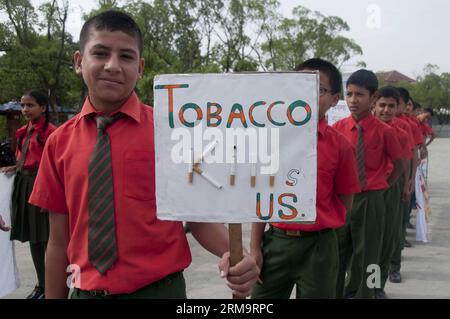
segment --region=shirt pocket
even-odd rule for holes
[[[123,180],[124,182],[124,195],[131,198],[144,201],[155,200],[155,187],[154,164],[154,157],[152,153],[140,151],[132,151],[130,152],[125,152]]]
[[[373,170],[376,169],[381,166],[382,162],[383,149],[383,145],[379,144],[375,145],[368,145],[365,149],[365,154],[364,152],[365,160],[365,164],[366,164],[368,168]]]

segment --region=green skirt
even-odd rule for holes
[[[49,235],[49,228],[48,213],[41,213],[40,208],[28,203],[28,200],[30,196],[35,182],[36,174],[28,175],[24,175],[17,173],[15,178],[12,197],[11,226],[11,240],[18,240],[22,242],[26,242],[28,241],[32,243],[47,242]]]

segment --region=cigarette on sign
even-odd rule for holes
[[[222,189],[222,185],[221,185],[211,177],[204,172],[203,171],[198,165],[195,165],[193,169],[196,173],[200,174],[203,178],[214,186],[218,189]]]
[[[218,144],[218,140],[216,139],[207,146],[203,152],[201,156],[201,157],[194,161],[194,163],[198,163],[204,159],[216,146]]]
[[[251,187],[253,187],[253,189],[256,185],[256,176],[251,176]]]
[[[233,150],[232,161],[230,169],[230,185],[234,185],[235,183],[236,164],[236,145],[234,145]]]
[[[190,152],[190,161],[188,169],[188,180],[191,185],[193,181],[193,164],[194,166],[193,159],[193,150],[191,147]]]
[[[250,157],[251,165],[251,187],[255,187],[256,183],[256,170],[257,166],[256,159],[256,155],[255,153],[251,153]]]
[[[275,175],[270,175],[270,179],[269,183],[271,187],[273,187],[275,182]]]

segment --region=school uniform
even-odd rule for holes
[[[41,243],[47,242],[49,234],[48,215],[40,212],[40,208],[36,206],[28,204],[28,200],[33,188],[36,176],[40,163],[45,143],[48,138],[57,128],[49,122],[47,126],[45,117],[41,117],[35,124],[31,122],[17,130],[16,134],[17,142],[16,156],[17,162],[17,169],[14,184],[12,197],[11,232],[11,240],[18,240],[22,242]]]
[[[424,143],[424,139],[422,133],[419,122],[415,117],[404,114],[400,114],[402,115],[397,116],[397,119],[402,121],[408,124],[411,128],[413,134],[414,140],[416,145],[420,145]]]
[[[391,185],[383,194],[386,207],[385,212],[386,212],[385,217],[384,232],[381,255],[380,261],[381,277],[381,290],[383,290],[388,277],[390,264],[392,256],[401,238],[402,221],[403,213],[401,210],[401,199],[404,182],[403,173],[400,178]],[[388,123],[394,129],[401,147],[401,158],[407,160],[412,160],[412,153],[410,139],[407,132],[395,125],[396,121],[393,120]],[[393,164],[389,163],[387,174],[388,177],[393,169]]]
[[[389,272],[399,271],[401,267],[401,255],[405,239],[406,233],[406,226],[409,220],[409,213],[410,201],[406,202],[400,198],[400,213],[401,219],[400,228],[397,233],[397,240],[395,241],[395,245],[394,250],[392,254],[390,263]],[[415,148],[422,140],[415,134],[411,124],[407,121],[405,116],[404,115],[394,118],[391,122],[392,126],[400,128],[404,130],[407,134],[409,140],[410,148],[409,160],[412,160]],[[399,178],[401,185],[400,183],[401,190],[403,190],[406,182],[403,175]]]
[[[272,223],[268,231],[264,233],[262,245],[264,260],[261,276],[263,283],[255,286],[252,292],[252,298],[289,298],[295,284],[297,298],[335,298],[335,289],[338,267],[338,244],[335,229],[340,227],[345,223],[346,209],[339,198],[338,195],[349,195],[359,191],[354,149],[346,139],[327,124],[325,120],[321,119],[318,125],[317,166],[317,183],[316,220],[314,224],[285,223]]]
[[[186,298],[184,279],[181,272],[191,263],[191,256],[187,240],[181,222],[161,221],[156,218],[154,138],[153,109],[141,103],[134,91],[127,101],[116,113],[123,116],[107,126],[104,132],[109,136],[113,199],[108,205],[114,205],[113,227],[115,238],[110,244],[116,246],[116,259],[103,274],[90,256],[90,237],[89,228],[91,209],[88,205],[90,198],[89,183],[91,166],[89,159],[94,150],[97,134],[96,119],[100,114],[93,107],[87,98],[80,113],[60,127],[49,139],[45,149],[41,165],[30,201],[34,205],[45,208],[52,212],[68,215],[70,240],[67,250],[68,261],[79,269],[80,281],[72,296],[73,298],[122,297]]]
[[[422,133],[423,137],[424,135],[424,139],[425,141],[427,137],[432,136],[434,132],[433,131],[431,127],[426,123],[424,122],[420,122],[420,126]]]
[[[355,296],[359,298],[374,298],[374,289],[368,287],[366,283],[373,270],[368,269],[368,265],[378,265],[380,260],[384,226],[385,210],[383,191],[389,187],[386,174],[390,162],[401,159],[401,148],[393,128],[379,120],[369,113],[366,117],[358,122],[351,116],[341,120],[332,126],[344,135],[355,148],[358,156],[359,133],[361,129],[363,142],[364,185],[360,185],[363,191],[355,195],[351,212],[347,216],[346,224],[338,232],[340,255],[341,262],[337,290],[338,297],[345,296]],[[344,290],[343,285],[346,271],[349,271],[349,280]]]

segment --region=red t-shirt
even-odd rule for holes
[[[316,207],[316,220],[314,224],[284,223],[272,223],[275,227],[287,230],[316,231],[328,228],[336,229],[345,224],[346,209],[337,195],[349,195],[360,191],[359,182],[356,167],[356,161],[355,150],[343,136],[331,127],[330,127],[324,119],[319,121],[318,132],[317,157],[317,184]]]
[[[20,160],[21,154],[28,130],[31,125],[35,130],[32,132],[24,162],[23,169],[37,169],[39,166],[44,148],[44,146],[49,136],[56,130],[56,126],[50,123],[45,128],[45,117],[41,117],[35,124],[30,122],[26,125],[18,129],[16,133],[16,138],[18,141],[16,151],[16,160]],[[19,147],[19,142],[20,144],[20,150]]]
[[[379,120],[370,113],[359,122],[363,130],[364,148],[364,153],[366,180],[366,186],[362,191],[370,191],[386,189],[389,185],[386,178],[386,174],[390,161],[399,160],[402,156],[402,152],[401,147],[393,128]],[[356,122],[352,116],[350,116],[335,123],[333,127],[344,135],[353,146],[356,147],[358,134],[356,126]]]
[[[110,136],[114,193],[116,237],[118,255],[116,262],[103,276],[92,266],[88,259],[88,166],[89,158],[96,142],[96,124],[92,113],[96,112],[87,98],[81,113],[64,124],[48,139],[34,188],[29,203],[56,213],[68,214],[70,239],[67,251],[69,263],[77,265],[80,269],[80,288],[84,290],[107,290],[112,294],[133,292],[170,274],[184,269],[191,263],[191,256],[187,240],[181,222],[161,221],[156,218],[153,109],[142,104],[134,92],[119,111],[127,115],[106,127],[106,133]]]

